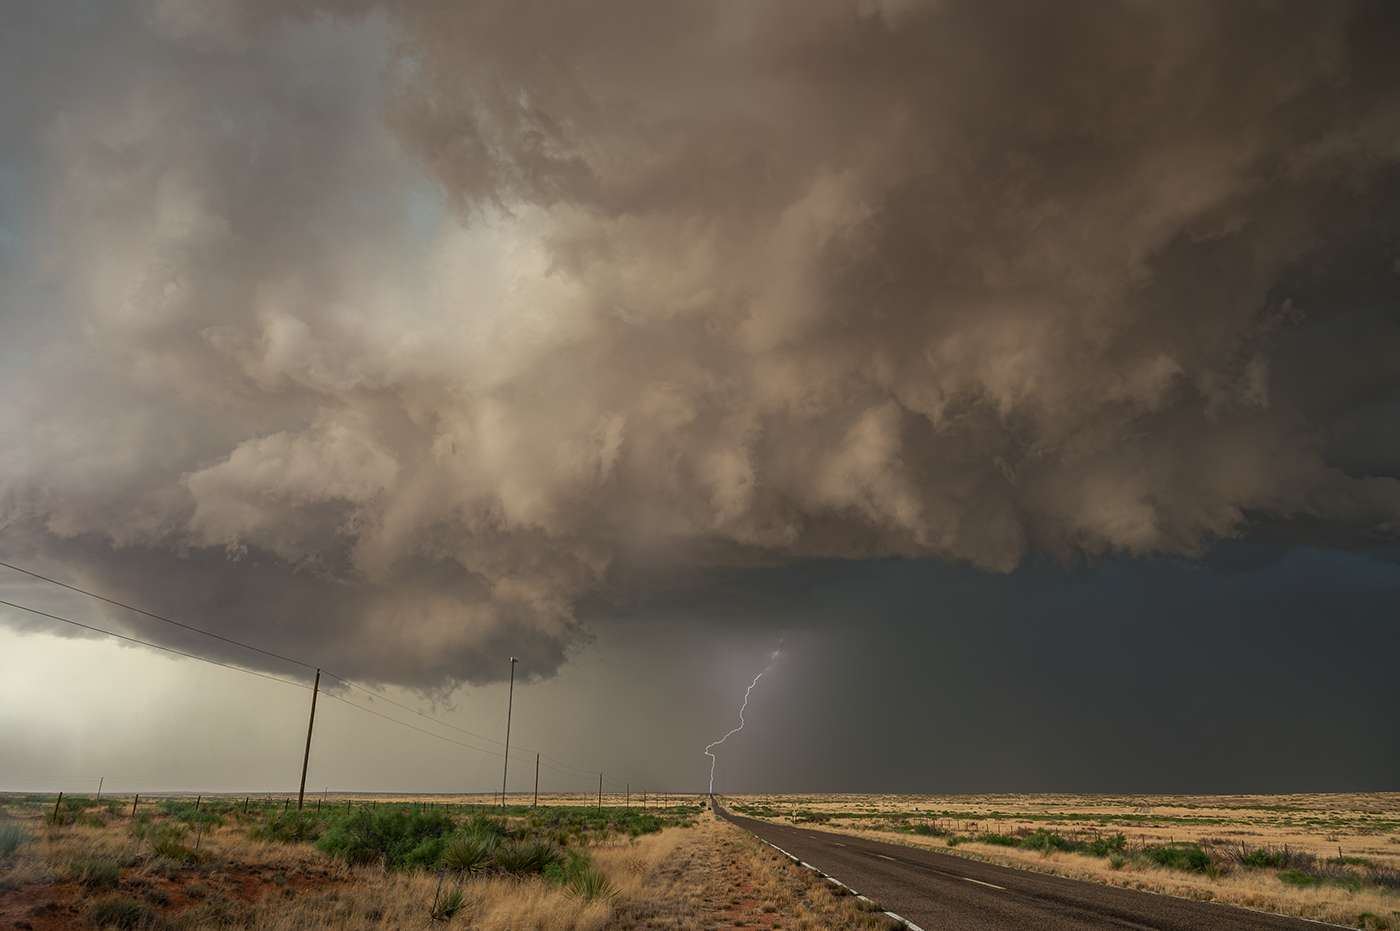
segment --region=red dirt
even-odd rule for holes
[[[231,866],[205,874],[198,868],[183,869],[168,877],[143,873],[142,865],[123,869],[117,887],[103,890],[88,889],[76,881],[31,884],[15,890],[0,892],[0,929],[19,928],[28,931],[62,931],[86,924],[84,915],[95,903],[114,896],[124,896],[144,903],[162,918],[173,919],[188,912],[203,909],[211,916],[220,912],[232,917],[259,905],[270,897],[292,897],[325,894],[341,883],[326,870],[289,867],[285,872],[274,868]]]

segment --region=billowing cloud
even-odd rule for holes
[[[351,3],[159,2],[137,7],[111,41],[142,49],[146,64],[106,84],[65,88],[35,126],[52,168],[45,191],[52,248],[46,271],[71,315],[73,337],[45,345],[49,365],[25,367],[26,405],[7,416],[0,518],[9,550],[38,552],[147,604],[237,636],[272,637],[354,674],[424,686],[489,676],[506,650],[546,675],[582,637],[574,606],[685,573],[813,559],[933,558],[1007,572],[1033,551],[1072,561],[1115,553],[1196,555],[1259,524],[1321,527],[1350,541],[1393,538],[1400,515],[1400,467],[1351,434],[1347,472],[1328,457],[1345,424],[1374,425],[1398,386],[1400,276],[1400,64],[1392,50],[1396,18],[1381,5],[740,3]]]

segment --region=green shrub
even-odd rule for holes
[[[1282,853],[1268,849],[1260,848],[1242,854],[1237,858],[1242,865],[1257,868],[1277,868],[1283,863],[1284,857]]]
[[[576,850],[561,851],[562,856],[547,867],[544,872],[545,877],[549,882],[561,885],[566,885],[575,876],[587,871],[590,867],[590,862],[587,856]]]
[[[1174,869],[1197,872],[1207,872],[1211,867],[1210,855],[1197,844],[1180,842],[1172,844],[1155,846],[1149,845],[1143,849],[1143,856],[1154,863]]]
[[[1074,844],[1059,834],[1040,827],[1034,832],[1021,840],[1018,845],[1023,849],[1039,851],[1046,855],[1056,850],[1068,850],[1073,848]]]
[[[327,826],[316,813],[305,811],[273,812],[264,822],[249,829],[248,836],[255,840],[269,840],[287,844],[296,843],[313,843],[320,839]]]
[[[464,832],[472,834],[492,837],[498,840],[504,840],[510,837],[512,833],[510,827],[503,818],[492,817],[488,815],[476,814],[464,825]]]
[[[1083,849],[1084,853],[1094,856],[1108,856],[1112,853],[1123,853],[1126,848],[1126,837],[1122,832],[1109,837],[1097,839],[1086,844]]]
[[[1016,847],[1020,846],[1020,840],[1013,836],[988,832],[981,835],[977,838],[978,842],[999,846]]]
[[[441,861],[448,838],[453,833],[454,825],[450,816],[435,812],[422,812],[385,806],[380,808],[362,809],[337,820],[316,844],[317,849],[351,863],[371,863],[381,860],[387,870],[433,869]]]
[[[1320,877],[1312,876],[1297,870],[1291,870],[1280,873],[1279,879],[1286,884],[1302,887],[1308,887],[1320,885],[1323,881]]]

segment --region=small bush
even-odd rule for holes
[[[492,853],[497,843],[495,837],[490,835],[468,834],[454,836],[446,842],[443,851],[442,864],[445,868],[469,875],[483,872],[490,868],[492,861]]]
[[[1122,853],[1126,848],[1126,838],[1124,834],[1119,833],[1107,838],[1099,838],[1086,844],[1083,852],[1093,856],[1108,856],[1113,852]]]
[[[148,835],[152,849],[158,854],[178,863],[191,864],[199,860],[200,856],[196,851],[182,844],[188,834],[187,829],[179,825],[165,825],[150,829]]]
[[[120,876],[120,868],[117,863],[109,860],[87,860],[73,863],[72,872],[77,880],[83,885],[90,889],[97,890],[114,889],[119,884]]]
[[[461,889],[453,889],[440,899],[430,913],[430,920],[435,921],[450,921],[467,908],[467,901]]]
[[[100,928],[116,927],[124,931],[145,927],[153,921],[155,914],[150,907],[134,899],[123,896],[116,896],[95,903],[87,911],[87,919],[94,925]]]
[[[1155,846],[1149,845],[1143,849],[1143,855],[1146,859],[1163,866],[1184,871],[1207,872],[1211,867],[1210,855],[1196,843],[1177,843],[1166,845]]]
[[[317,849],[351,863],[371,863],[382,860],[386,869],[394,870],[435,868],[441,860],[449,837],[455,829],[450,816],[435,812],[427,813],[387,806],[376,809],[361,809],[335,823],[316,844]]]
[[[306,811],[289,811],[275,813],[269,816],[265,822],[250,829],[248,833],[249,838],[255,840],[270,840],[286,844],[297,843],[313,843],[319,840],[325,831],[326,825],[317,814]]]
[[[1230,855],[1233,860],[1246,867],[1253,868],[1294,869],[1310,870],[1316,863],[1316,857],[1311,854],[1291,849],[1285,845],[1281,847],[1268,846],[1251,850],[1241,847],[1232,851]]]
[[[1018,847],[1021,843],[1019,839],[1009,835],[990,833],[981,834],[977,839],[980,842],[997,846]]]
[[[131,837],[141,840],[148,838],[153,828],[152,818],[148,813],[142,812],[132,818],[128,826],[127,832]]]
[[[1278,868],[1284,860],[1282,853],[1260,848],[1243,853],[1237,858],[1242,865],[1257,868]]]
[[[546,868],[544,875],[549,882],[561,885],[567,885],[570,880],[577,875],[587,871],[591,867],[587,856],[576,850],[561,851],[562,857]]]
[[[1280,873],[1279,879],[1286,884],[1302,887],[1308,887],[1320,885],[1323,881],[1320,877],[1312,876],[1297,870],[1291,870]]]
[[[549,841],[512,841],[499,845],[495,850],[493,855],[496,863],[503,872],[519,877],[544,873],[550,866],[563,860],[563,853]]]
[[[20,823],[10,822],[2,822],[0,826],[0,859],[6,859],[14,855],[23,847],[32,842],[32,835],[28,828]]]
[[[619,893],[603,873],[588,869],[571,877],[564,886],[568,894],[584,902],[603,901],[610,904],[616,900]]]
[[[1020,841],[1019,846],[1023,849],[1040,851],[1044,856],[1056,850],[1067,850],[1072,849],[1074,845],[1062,836],[1057,833],[1040,828]]]

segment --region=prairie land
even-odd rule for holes
[[[299,813],[283,798],[143,798],[132,816],[133,798],[96,800],[0,795],[0,927],[39,931],[78,928],[168,931],[212,927],[275,931],[329,927],[365,931],[411,927],[473,927],[487,931],[641,929],[792,931],[892,931],[890,919],[699,808],[695,797],[661,799],[666,808],[627,809],[625,799],[540,796],[540,807],[482,807],[487,797],[326,797]]]
[[[823,830],[853,834],[1097,882],[1231,904],[1360,928],[1400,929],[1400,793],[1160,796],[1146,795],[728,795],[720,801],[734,813]]]

